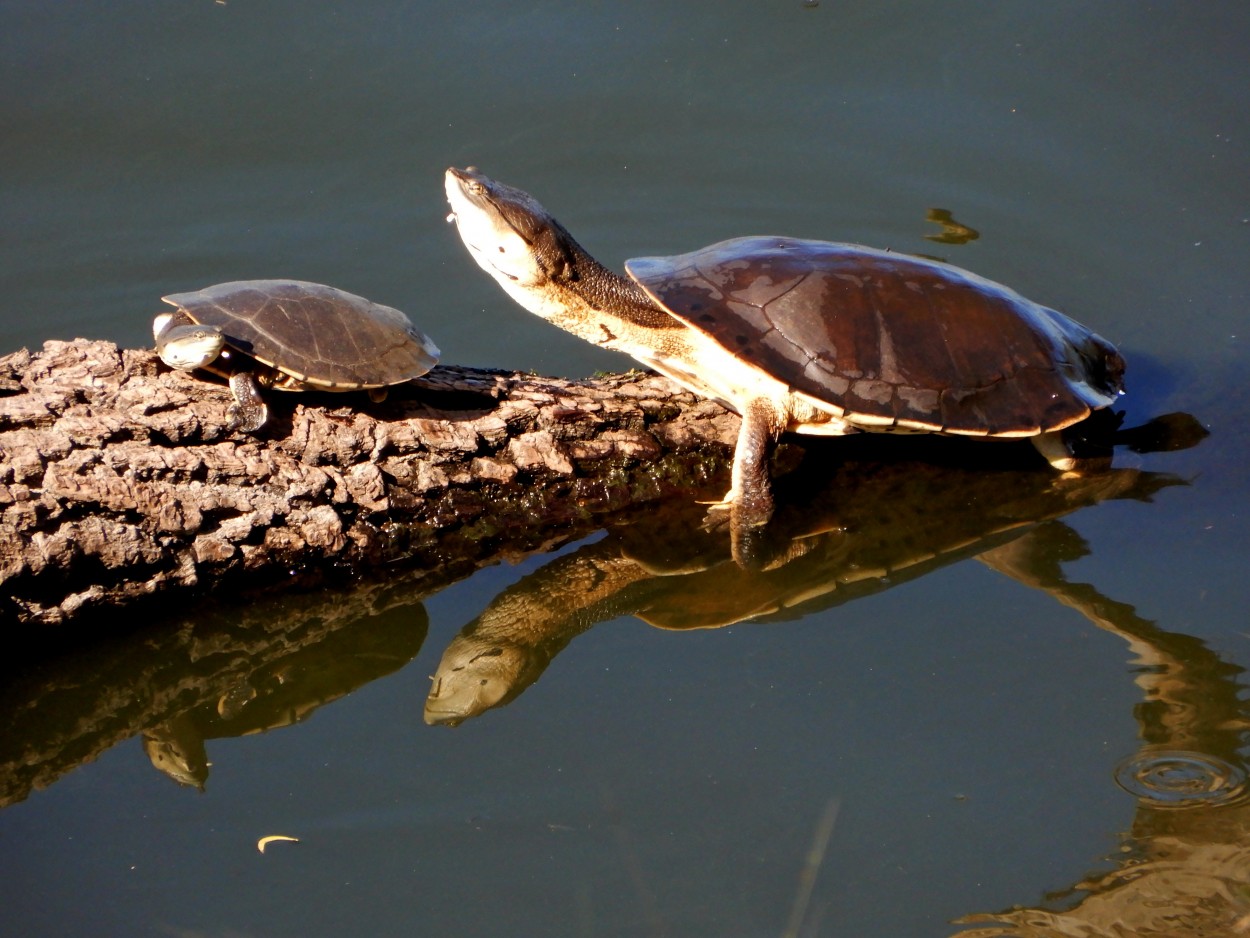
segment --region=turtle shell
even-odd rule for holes
[[[378,387],[399,383],[426,373],[437,361],[439,350],[402,312],[326,285],[290,280],[260,280],[223,283],[197,291],[162,297],[200,324],[219,327],[230,347],[280,371],[303,384],[341,390]]]
[[[968,435],[1029,436],[1067,426],[1114,401],[1121,389],[1124,362],[1110,343],[1062,314],[1030,301],[1011,290],[948,264],[854,245],[776,237],[751,237],[728,240],[682,256],[636,258],[627,262],[627,271],[662,307],[730,352],[864,429],[909,429]]]

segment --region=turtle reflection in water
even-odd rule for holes
[[[1161,488],[1185,483],[1173,476],[1125,468],[1085,474],[1022,472],[1019,467],[947,466],[895,458],[886,462],[849,460],[825,474],[816,467],[797,473],[819,489],[812,498],[783,503],[766,533],[770,560],[753,570],[731,561],[730,543],[723,529],[707,529],[696,522],[701,509],[686,500],[650,508],[633,523],[618,524],[606,537],[561,556],[505,590],[449,644],[436,671],[425,709],[426,723],[453,725],[511,701],[533,683],[571,640],[599,622],[631,614],[656,627],[677,630],[720,627],[734,623],[784,621],[865,597],[973,556],[1026,585],[1042,588],[1092,617],[1098,616],[1088,596],[1068,595],[1057,565],[1042,578],[1037,567],[1080,556],[1085,551],[1078,534],[1055,518],[1108,499],[1148,500]],[[1156,444],[1155,428],[1170,421],[1179,432],[1162,438],[1162,449],[1192,445],[1206,433],[1187,416],[1182,420],[1166,418],[1120,434]],[[1007,562],[1008,557],[1029,557],[1019,546],[1046,527],[1049,546],[1036,562]]]
[[[387,386],[405,382],[428,372],[438,360],[439,349],[400,311],[329,286],[293,280],[260,280],[223,283],[193,292],[162,297],[177,310],[156,315],[153,325],[157,353],[165,364],[181,370],[202,369],[228,379],[233,399],[228,412],[228,428],[254,433],[266,423],[269,412],[259,389],[340,391],[367,390],[374,401],[384,399]]]
[[[1085,327],[1008,289],[950,265],[854,245],[780,237],[740,237],[679,256],[635,258],[626,262],[627,279],[597,263],[533,197],[470,168],[446,171],[445,188],[459,234],[477,263],[526,309],[599,346],[624,352],[696,393],[720,402],[743,417],[734,456],[731,487],[718,506],[730,509],[734,527],[762,526],[774,511],[768,475],[770,453],[783,431],[834,436],[861,431],[926,432],[984,438],[1029,438],[1053,466],[1068,471],[1078,465],[1061,432],[1115,401],[1122,390],[1123,360],[1111,344]]]

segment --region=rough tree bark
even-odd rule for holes
[[[164,367],[151,351],[123,349],[104,341],[74,340],[0,357],[0,621],[56,625],[135,600],[270,583],[300,571],[363,570],[399,561],[430,565],[480,555],[513,537],[534,546],[561,527],[678,491],[721,495],[738,417],[657,377],[633,374],[578,381],[443,366],[375,405],[363,395],[275,394],[271,424],[257,437],[225,432],[226,387]]]

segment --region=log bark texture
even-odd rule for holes
[[[579,381],[443,366],[375,405],[362,394],[271,394],[271,421],[258,436],[229,433],[225,428],[228,388],[195,375],[169,370],[148,350],[123,349],[104,341],[74,340],[0,357],[0,622],[59,624],[137,600],[273,582],[297,573],[335,568],[358,572],[390,563],[439,564],[497,549],[512,537],[534,545],[560,528],[679,491],[722,495],[738,417],[659,378],[636,373]]]

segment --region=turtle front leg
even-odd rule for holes
[[[743,568],[752,569],[760,565],[760,534],[774,512],[770,467],[771,459],[776,444],[787,424],[787,412],[775,402],[765,398],[751,400],[741,410],[742,420],[735,449],[732,471],[732,487],[721,502],[712,506],[712,511],[728,510],[732,558]]]
[[[785,415],[777,405],[766,399],[758,399],[749,402],[743,409],[742,420],[736,445],[732,473],[732,486],[724,501],[731,503],[735,524],[756,527],[766,524],[773,514],[774,504],[771,488],[770,465],[772,454],[786,424]]]
[[[787,422],[784,412],[772,400],[756,399],[741,408],[742,420],[735,448],[731,479],[731,488],[721,501],[710,506],[713,511],[730,511],[732,527],[758,527],[766,524],[771,517],[774,509],[769,468],[773,450]]]
[[[268,416],[267,407],[254,376],[248,371],[240,371],[230,375],[229,384],[234,401],[229,407],[227,413],[227,429],[251,433],[257,431],[266,423]]]

